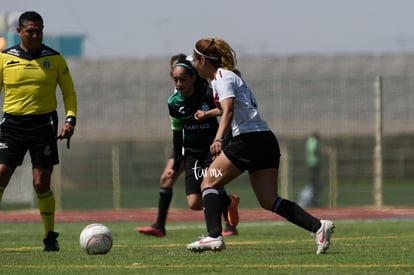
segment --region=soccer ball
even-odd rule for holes
[[[104,254],[108,253],[112,247],[113,242],[112,238],[112,234],[108,227],[102,224],[96,223],[87,225],[81,232],[80,237],[80,246],[86,253],[91,255]]]

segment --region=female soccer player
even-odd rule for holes
[[[277,139],[259,113],[255,97],[243,79],[233,72],[237,61],[235,52],[227,42],[219,38],[213,39],[200,39],[195,45],[193,52],[194,66],[202,78],[210,79],[216,104],[222,111],[221,121],[210,149],[214,159],[209,167],[209,171],[221,170],[221,174],[207,172],[201,185],[205,218],[208,232],[208,236],[190,244],[186,247],[193,252],[203,252],[207,250],[221,251],[225,246],[221,232],[220,214],[223,208],[224,200],[220,193],[226,184],[247,170],[252,187],[259,202],[262,207],[279,215],[291,222],[311,232],[316,234],[317,254],[325,253],[330,244],[330,236],[335,226],[330,220],[321,220],[312,216],[294,202],[281,198],[278,194],[277,184],[280,151]],[[234,138],[226,146],[222,145],[223,137],[230,128]]]
[[[163,174],[165,179],[172,179],[167,182],[175,182],[181,170],[184,162],[186,193],[189,207],[194,210],[202,210],[202,201],[200,187],[201,181],[212,159],[209,148],[218,127],[218,124],[216,116],[220,114],[214,103],[211,89],[209,89],[206,81],[200,78],[190,62],[183,58],[172,64],[171,75],[175,83],[177,91],[168,99],[168,105],[173,133],[173,158]],[[219,190],[227,203],[233,202],[230,208],[226,207],[222,210],[226,225],[223,235],[234,235],[238,233],[235,227],[238,222],[238,218],[237,207],[239,199],[237,195],[227,195],[224,190]],[[161,209],[159,206],[159,213],[157,222],[151,226],[138,228],[137,231],[143,234],[162,237],[166,234],[165,227],[166,213],[170,202],[164,204],[164,215],[160,217]],[[194,119],[194,113],[200,109],[204,109],[202,119]],[[160,207],[163,196],[160,191]],[[172,198],[172,183],[169,189]],[[184,157],[182,154],[182,148],[184,148]]]

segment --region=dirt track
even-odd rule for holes
[[[56,222],[101,222],[124,221],[147,222],[152,222],[156,219],[157,209],[120,209],[122,210],[76,211],[56,211]],[[319,209],[307,209],[310,213],[319,218],[336,220],[359,219],[390,219],[395,218],[414,219],[414,207],[385,207],[381,208],[365,207],[357,208]],[[41,220],[37,210],[26,210],[22,211],[0,211],[0,222],[10,222],[14,223],[23,222],[40,222]],[[239,212],[240,216],[240,221],[245,221],[284,220],[280,217],[270,212],[260,209],[245,209],[241,208]],[[175,209],[171,209],[168,216],[168,221],[203,221],[203,213],[198,211]]]

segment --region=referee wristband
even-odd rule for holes
[[[76,117],[72,116],[68,116],[67,118],[66,116],[65,123],[69,123],[73,125],[74,127],[76,124]]]

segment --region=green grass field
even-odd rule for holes
[[[329,274],[414,274],[414,220],[371,220],[369,221],[336,221],[336,230],[332,237],[332,244],[326,255],[316,255],[313,237],[305,231],[287,222],[242,222],[239,226],[240,235],[226,238],[227,249],[219,253],[207,252],[200,254],[189,253],[185,247],[187,243],[194,241],[205,232],[204,222],[171,223],[167,225],[168,235],[164,238],[149,237],[137,234],[134,229],[140,224],[126,222],[118,223],[105,223],[112,231],[114,238],[114,246],[107,255],[88,255],[81,250],[79,244],[79,233],[86,224],[80,223],[57,223],[56,229],[60,234],[59,240],[61,248],[60,252],[42,252],[42,225],[35,223],[0,223],[0,274],[162,274]]]

